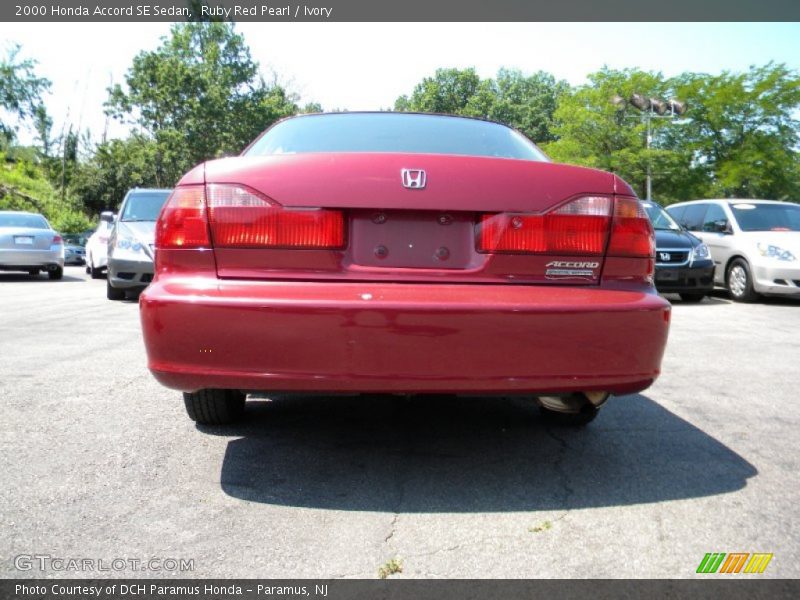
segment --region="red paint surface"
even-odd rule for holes
[[[224,248],[157,250],[156,277],[140,298],[142,324],[150,369],[162,384],[186,391],[209,388],[279,391],[348,392],[439,392],[482,393],[601,391],[623,393],[644,390],[658,376],[669,327],[669,303],[657,296],[651,282],[652,258],[585,257],[600,264],[585,281],[552,280],[545,277],[549,262],[578,260],[582,257],[481,253],[476,250],[477,224],[482,213],[543,213],[582,195],[632,195],[630,187],[614,175],[590,169],[517,160],[450,156],[379,154],[312,154],[218,160],[193,169],[180,184],[231,183],[246,185],[283,207],[327,207],[344,212],[346,247],[336,250]],[[425,168],[429,185],[421,191],[401,187],[401,168]],[[444,213],[455,223],[440,235],[433,221]],[[428,255],[442,246],[449,248],[448,265]],[[373,212],[384,212],[393,220],[387,228],[373,221]],[[380,245],[387,246],[392,260],[381,260],[373,251]]]

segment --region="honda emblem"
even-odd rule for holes
[[[403,187],[410,189],[423,189],[426,185],[426,172],[421,169],[404,169],[401,170],[401,176]]]
[[[659,255],[659,259],[662,261],[666,262],[670,260],[671,259],[671,255],[669,253],[665,252],[660,252]]]

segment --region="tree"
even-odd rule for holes
[[[107,110],[114,117],[131,123],[156,142],[155,163],[156,176],[163,185],[172,186],[184,172],[199,162],[224,155],[238,153],[263,130],[276,120],[297,112],[296,99],[277,84],[268,85],[259,74],[258,64],[253,60],[242,36],[236,33],[232,23],[177,23],[156,50],[142,52],[134,58],[133,64],[126,75],[126,87],[117,85],[110,89]]]
[[[50,88],[50,81],[36,75],[34,69],[37,62],[31,59],[20,59],[19,55],[21,48],[17,43],[10,47],[6,57],[0,61],[0,118],[0,140],[8,144],[15,138],[16,126],[9,120],[3,119],[2,112],[6,112],[12,119],[23,120],[33,117],[37,109],[42,104],[42,95]]]
[[[519,70],[500,69],[495,79],[484,81],[477,92],[468,102],[464,114],[486,118],[507,124],[519,130],[537,143],[546,143],[554,140],[553,117],[560,97],[570,89],[566,81],[557,81],[553,75],[542,71],[526,76]]]
[[[415,88],[410,97],[402,96],[395,101],[395,110],[451,114],[463,114],[469,101],[478,91],[481,81],[474,68],[461,70],[454,68],[437,69],[433,77],[424,78]]]
[[[679,200],[717,196],[798,199],[798,122],[795,117],[800,98],[800,81],[797,74],[780,65],[769,64],[763,67],[753,67],[741,74],[723,73],[717,76],[687,73],[668,79],[659,74],[632,69],[620,70],[603,69],[588,76],[588,83],[563,96],[555,113],[557,141],[546,145],[545,150],[556,160],[609,170],[619,174],[643,196],[648,162],[652,169],[654,198],[667,204]],[[653,118],[651,149],[646,149],[646,128],[640,112],[629,106],[620,111],[610,101],[615,94],[628,99],[633,93],[662,98],[678,97],[688,102],[689,111],[680,120]]]
[[[159,150],[157,142],[148,136],[136,133],[124,140],[112,140],[98,145],[92,158],[81,166],[74,175],[71,184],[71,191],[82,200],[85,207],[95,213],[105,210],[116,210],[128,190],[133,187],[170,187],[172,183],[161,179],[156,166],[156,160]]]
[[[411,96],[400,96],[395,103],[395,110],[453,114],[491,119],[515,127],[537,143],[552,141],[554,137],[552,130],[554,113],[559,97],[569,89],[565,81],[557,81],[551,74],[540,72],[527,76],[517,70],[500,69],[495,79],[481,80],[474,68],[461,70],[450,68],[437,70],[433,77],[426,78],[416,86]]]
[[[677,94],[689,101],[692,107],[685,126],[669,134],[669,144],[684,146],[692,152],[695,168],[705,173],[707,178],[705,196],[762,198],[800,200],[800,182],[797,176],[800,165],[800,122],[797,118],[800,105],[800,75],[782,65],[771,63],[760,67],[752,67],[745,73],[724,72],[718,75],[684,74],[676,78],[673,85]]]

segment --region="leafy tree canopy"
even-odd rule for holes
[[[199,162],[222,155],[238,153],[263,130],[276,120],[297,112],[296,99],[278,84],[267,84],[259,74],[259,69],[242,37],[230,23],[185,23],[173,25],[170,34],[156,50],[142,52],[136,56],[126,76],[125,87],[118,85],[111,88],[107,108],[110,115],[138,126],[141,132],[155,139],[155,174],[162,185],[172,186],[184,172]]]

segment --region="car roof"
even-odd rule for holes
[[[37,213],[28,211],[8,210],[0,210],[0,214],[18,214],[23,215],[40,216],[45,217],[41,213]]]

